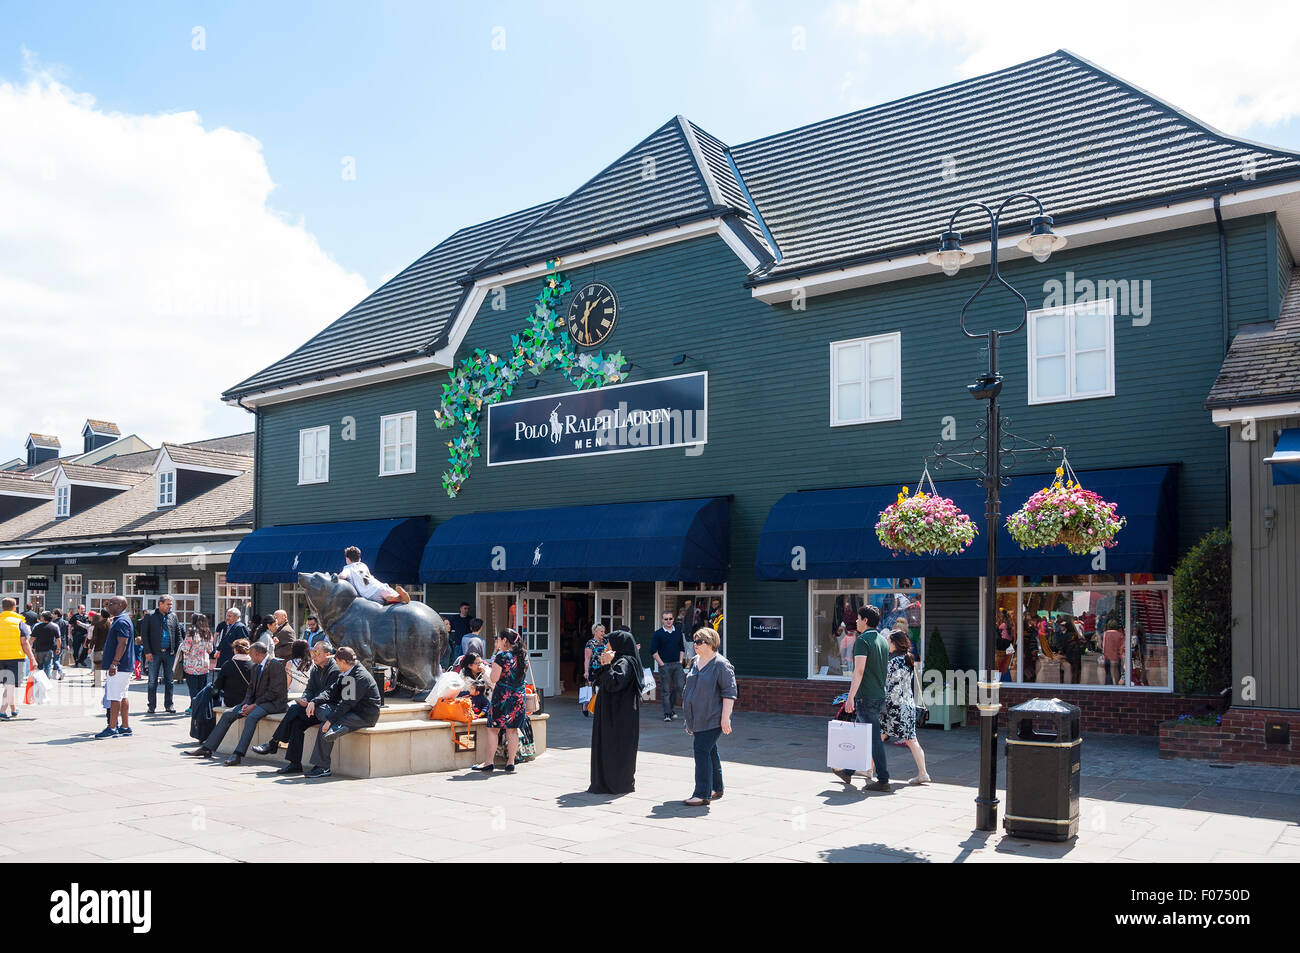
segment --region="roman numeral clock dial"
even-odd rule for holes
[[[585,347],[594,347],[603,343],[613,331],[618,315],[618,303],[613,291],[608,286],[601,283],[591,283],[580,289],[570,303],[566,320],[569,334],[577,345]]]

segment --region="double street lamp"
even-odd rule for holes
[[[1019,332],[1027,323],[1028,307],[1025,297],[1001,276],[999,268],[999,235],[1002,213],[1016,200],[1028,200],[1038,209],[1029,219],[1030,231],[1016,245],[1040,263],[1066,244],[1066,239],[1052,230],[1053,221],[1035,196],[1019,192],[1004,199],[995,211],[982,202],[965,203],[951,214],[947,230],[940,235],[940,247],[926,257],[950,277],[975,258],[961,246],[961,235],[955,228],[958,215],[977,208],[987,216],[990,224],[990,266],[988,275],[960,309],[959,326],[966,337],[987,339],[988,370],[967,388],[974,398],[988,402],[983,428],[970,443],[969,451],[947,452],[938,444],[933,458],[939,468],[946,460],[982,473],[981,482],[985,489],[986,581],[983,594],[984,642],[982,675],[987,681],[979,681],[980,739],[980,761],[976,829],[989,832],[997,828],[997,720],[1000,708],[994,649],[997,626],[997,557],[1002,487],[1005,482],[1003,456],[1026,451],[1052,452],[1062,448],[1027,442],[1006,430],[1007,421],[1001,417],[998,399],[1004,381],[998,363],[1000,338]],[[1019,301],[1020,319],[1014,327],[1004,330],[995,327],[975,333],[966,326],[966,314],[971,305],[995,280]]]

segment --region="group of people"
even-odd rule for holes
[[[107,609],[87,614],[85,606],[69,607],[67,615],[60,609],[38,611],[29,603],[23,612],[18,612],[16,598],[4,598],[0,612],[0,686],[4,687],[0,700],[0,721],[16,717],[19,694],[33,672],[40,672],[46,680],[63,678],[65,662],[73,666],[94,665],[96,687],[100,682],[100,660],[110,626],[110,617]]]
[[[673,701],[680,697],[685,730],[692,738],[695,772],[694,791],[682,804],[698,808],[723,797],[724,787],[718,743],[722,735],[732,734],[732,712],[739,694],[733,665],[719,652],[721,641],[718,631],[705,625],[695,629],[689,640],[672,612],[665,612],[652,639],[652,656],[658,665],[665,723],[678,720]],[[606,635],[604,625],[595,624],[585,652],[586,681],[593,691],[590,793],[613,795],[633,792],[640,732],[640,703],[648,688],[638,646],[630,632],[618,631]]]

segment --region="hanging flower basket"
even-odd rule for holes
[[[1107,502],[1094,492],[1082,489],[1073,471],[1069,469],[1069,479],[1063,483],[1069,463],[1063,460],[1051,485],[1037,492],[1018,510],[1007,517],[1006,524],[1011,537],[1024,549],[1042,548],[1063,544],[1071,554],[1085,555],[1099,548],[1110,548],[1117,545],[1115,538],[1126,522],[1125,518],[1116,514],[1116,504]]]
[[[883,546],[896,552],[923,554],[959,554],[969,547],[977,534],[976,525],[949,499],[938,495],[930,481],[930,493],[919,491],[913,496],[908,495],[908,487],[904,486],[896,502],[881,512],[875,527],[877,536]],[[923,475],[923,480],[928,479],[928,472]]]

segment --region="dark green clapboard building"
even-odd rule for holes
[[[1003,538],[998,600],[1011,644],[997,656],[1010,686],[1004,695],[1069,692],[1101,729],[1143,732],[1176,706],[1170,573],[1179,553],[1229,514],[1225,434],[1201,408],[1233,333],[1276,318],[1292,265],[1300,155],[1228,138],[1075,56],[1062,51],[1012,68],[744,144],[729,146],[678,116],[564,198],[457,231],[299,348],[224,394],[257,415],[256,530],[232,557],[229,579],[258,585],[258,606],[305,613],[295,570],[338,570],[344,545],[359,544],[372,570],[449,614],[466,600],[493,630],[513,624],[527,631],[536,679],[553,692],[574,687],[592,622],[629,627],[646,649],[664,611],[691,625],[714,622],[742,679],[743,707],[816,713],[845,686],[846,622],[865,601],[907,624],[924,649],[939,631],[954,668],[975,669],[980,658],[982,539],[962,558],[896,558],[879,546],[873,529],[879,510],[916,482],[935,443],[969,440],[984,409],[965,388],[985,368],[985,353],[957,330],[957,311],[987,273],[987,222],[959,221],[975,263],[949,279],[926,260],[956,206],[1027,191],[1039,196],[1069,244],[1040,265],[1014,246],[1028,230],[1029,204],[1003,234],[1004,273],[1030,300],[1027,330],[1003,345],[1003,408],[1017,434],[1063,443],[1084,483],[1119,503],[1129,522],[1116,548],[1087,556],[1023,552]],[[574,353],[629,361],[620,384],[579,391],[558,369],[523,377],[502,402],[478,414],[482,451],[454,499],[443,490],[449,443],[463,434],[436,426],[449,371],[465,358],[508,361],[556,256],[572,290],[555,305]],[[1019,458],[1004,512],[1044,485],[1057,459]],[[982,488],[949,468],[932,475],[973,519],[983,519]],[[1050,627],[1065,615],[1079,620],[1090,641],[1080,656],[1053,650]],[[1015,300],[984,295],[970,325],[1018,318]]]

